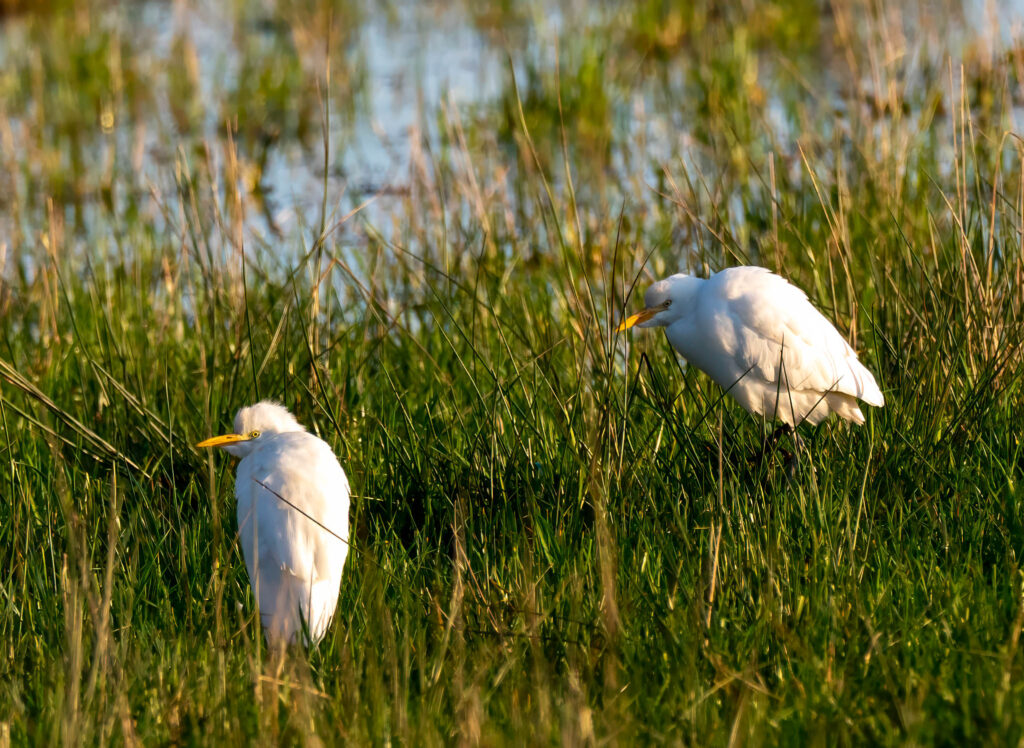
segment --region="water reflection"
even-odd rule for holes
[[[375,197],[361,215],[386,237],[410,217],[406,202],[415,189],[447,191],[437,165],[454,163],[505,201],[497,216],[514,232],[517,222],[538,220],[537,210],[518,205],[519,171],[537,168],[562,189],[565,159],[578,174],[577,199],[597,214],[612,214],[624,200],[652,205],[651,231],[709,211],[745,244],[752,201],[768,202],[768,161],[776,178],[795,185],[807,171],[799,149],[841,140],[866,121],[877,129],[878,159],[937,124],[937,76],[949,74],[949,54],[986,58],[1014,45],[1019,4],[967,8],[929,4],[883,8],[838,5],[822,14],[814,3],[761,4],[751,12],[658,4],[541,3],[509,8],[499,3],[270,3],[166,2],[148,1],[8,16],[0,26],[0,85],[4,171],[0,223],[14,250],[33,244],[52,204],[84,246],[123,245],[123,228],[141,216],[158,236],[169,226],[183,236],[190,204],[201,227],[238,223],[246,245],[308,247],[320,230]],[[815,168],[835,169],[847,153],[822,147]],[[470,220],[489,221],[486,207],[461,206]],[[214,253],[236,251],[237,231],[233,241],[210,242]],[[358,246],[366,232],[340,228],[347,241]]]

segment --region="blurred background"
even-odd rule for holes
[[[811,0],[723,3],[617,2],[316,2],[309,0],[86,2],[4,0],[0,17],[1,226],[10,264],[29,262],[34,227],[53,221],[69,230],[71,252],[118,243],[118,227],[142,217],[156,231],[176,218],[174,204],[186,181],[194,179],[200,211],[209,198],[242,213],[234,241],[284,254],[311,243],[322,222],[333,224],[360,207],[374,229],[414,249],[414,226],[427,220],[413,195],[432,194],[435,212],[456,187],[445,183],[440,164],[477,175],[476,211],[492,213],[491,235],[535,219],[517,200],[523,170],[542,169],[557,184],[565,181],[562,159],[572,166],[585,229],[626,204],[671,254],[696,250],[702,221],[733,238],[741,251],[756,253],[766,227],[752,224],[745,206],[765,201],[764,190],[802,190],[810,176],[802,160],[827,149],[841,164],[811,158],[814,168],[851,169],[862,163],[896,180],[924,152],[941,164],[954,163],[950,106],[965,97],[981,116],[1017,116],[1020,94],[1017,84],[1005,89],[1013,101],[998,101],[990,81],[1023,64],[1014,36],[1021,17],[1015,5],[986,2],[822,3]],[[356,220],[340,227],[341,242],[354,251],[367,241]],[[516,159],[528,132],[535,157]]]

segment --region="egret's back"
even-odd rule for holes
[[[807,299],[803,291],[762,267],[739,267],[724,270],[699,283],[690,297],[693,309],[665,329],[670,342],[688,361],[707,373],[750,412],[777,418],[793,426],[805,420],[815,425],[832,413],[859,424],[865,421],[857,400],[881,407],[885,401],[871,373],[859,362],[854,351],[836,329]]]
[[[320,641],[335,612],[344,564],[347,556],[349,493],[348,479],[328,444],[306,432],[278,433],[240,462],[236,479],[239,537],[267,639],[288,642],[298,641],[305,622],[312,642]]]

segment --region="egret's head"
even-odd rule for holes
[[[645,295],[645,309],[629,317],[620,324],[615,332],[620,332],[634,326],[645,327],[668,326],[685,315],[690,306],[690,300],[694,291],[693,282],[700,280],[684,274],[677,274],[656,282],[649,287]]]
[[[239,409],[234,420],[234,433],[213,437],[198,443],[196,447],[222,447],[231,454],[238,457],[244,457],[257,447],[261,438],[269,435],[286,432],[305,431],[288,410],[281,405],[270,401],[262,401],[257,404]]]

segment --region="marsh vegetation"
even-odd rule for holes
[[[385,3],[342,1],[16,2],[0,2],[0,739],[15,743],[397,741],[405,744],[638,742],[808,744],[1017,742],[1024,731],[1024,574],[1024,358],[1024,143],[1024,58],[1018,5],[877,2]],[[612,331],[650,280],[684,268],[702,274],[735,264],[763,264],[800,285],[857,349],[887,398],[860,429],[829,422],[809,434],[810,451],[791,480],[779,456],[749,461],[772,426],[747,415],[701,373],[682,367],[661,335],[617,336]],[[232,462],[191,445],[226,428],[236,408],[264,397],[278,398],[335,448],[353,486],[351,549],[334,626],[314,652],[277,662],[266,652],[235,533]]]

